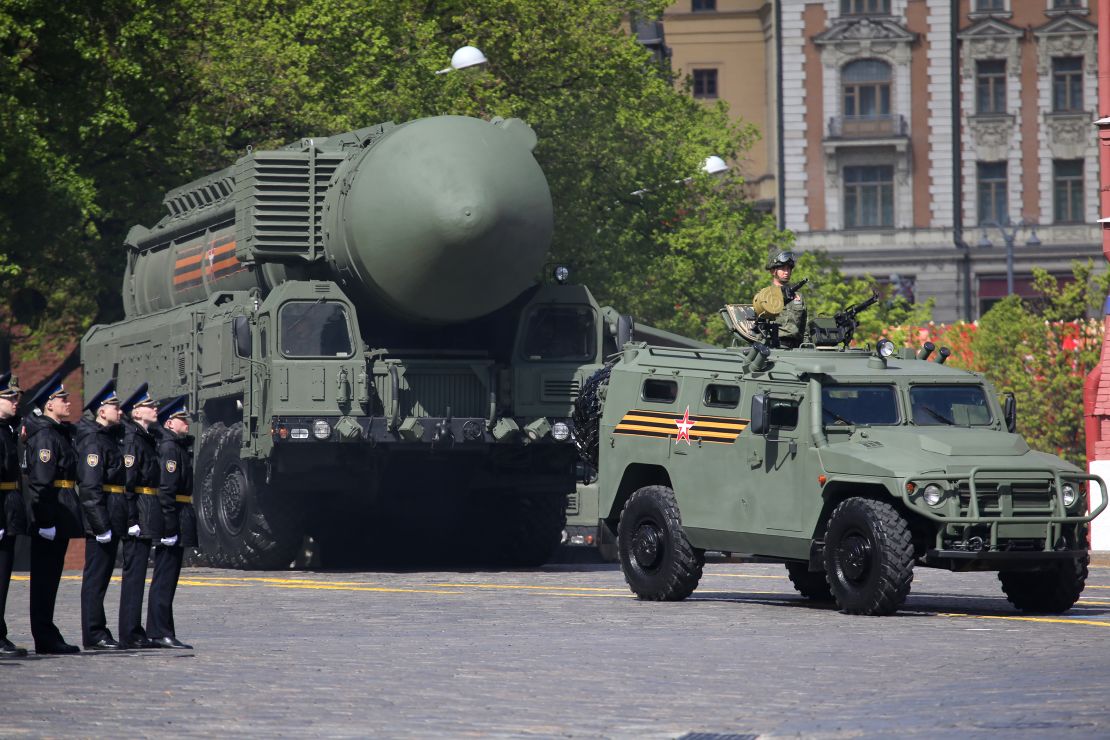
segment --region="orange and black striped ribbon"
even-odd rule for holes
[[[657,438],[677,438],[679,431],[678,423],[683,421],[683,414],[676,414],[672,412],[647,411],[633,409],[625,414],[615,428],[615,434]],[[690,415],[689,420],[692,424],[689,433],[691,441],[698,441],[729,444],[733,443],[748,424],[747,419],[701,415]]]

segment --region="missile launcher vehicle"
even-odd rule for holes
[[[722,313],[745,345],[724,349],[663,348],[635,342],[624,345],[620,358],[587,380],[577,402],[576,433],[585,466],[596,468],[602,545],[614,546],[630,589],[644,600],[681,600],[696,590],[707,550],[749,555],[784,563],[795,588],[808,599],[832,601],[846,613],[880,615],[896,612],[908,597],[915,567],[997,572],[1004,594],[1020,611],[1064,612],[1074,604],[1083,590],[1089,564],[1088,523],[1108,506],[1104,481],[1053,455],[1035,451],[1015,432],[1016,406],[1012,395],[1000,396],[984,377],[943,364],[949,353],[943,348],[930,360],[934,346],[897,351],[889,340],[879,340],[874,349],[849,347],[859,306],[810,325],[813,342],[791,350],[766,346],[747,306],[730,306]]]
[[[197,420],[195,503],[202,560],[219,567],[285,568],[309,542],[324,565],[342,565],[369,549],[405,560],[406,553],[447,552],[473,562],[531,566],[544,562],[563,534],[566,496],[575,490],[576,457],[567,421],[579,386],[617,347],[589,290],[560,279],[539,284],[552,234],[553,209],[546,179],[532,153],[536,134],[523,121],[442,116],[395,125],[388,123],[325,138],[306,138],[276,150],[251,151],[234,165],[166,193],[166,215],[151,228],[134,226],[126,239],[125,320],[91,328],[81,342],[86,384],[93,388],[114,377],[123,393],[145,381],[160,398],[186,393]]]

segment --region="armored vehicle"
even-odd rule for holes
[[[1015,430],[1016,409],[1012,395],[1001,398],[982,376],[944,365],[947,349],[930,359],[933,347],[897,352],[887,339],[874,348],[848,348],[843,314],[837,321],[817,320],[810,330],[819,343],[788,350],[755,344],[724,349],[681,349],[627,343],[619,359],[586,382],[580,397],[577,430],[586,462],[598,468],[600,537],[615,544],[626,581],[641,599],[679,601],[695,591],[707,550],[749,554],[783,562],[796,589],[809,599],[832,600],[846,613],[877,615],[894,613],[908,597],[915,567],[997,571],[1005,595],[1019,610],[1061,612],[1071,608],[1083,589],[1089,560],[1086,525],[1108,505],[1105,483],[1057,457],[1031,450]],[[729,324],[743,329],[744,313],[736,312]],[[1090,504],[1094,486],[1100,492],[1097,507]]]
[[[579,385],[617,345],[605,332],[596,302],[586,288],[559,279],[538,285],[552,234],[552,204],[545,177],[534,157],[535,134],[523,121],[446,116],[372,127],[324,138],[306,138],[276,150],[252,151],[228,168],[172,190],[163,198],[167,214],[151,228],[135,226],[126,238],[125,321],[92,327],[81,343],[86,382],[93,388],[113,376],[125,391],[146,380],[161,398],[185,392],[198,413],[195,505],[203,559],[217,566],[285,568],[307,541],[326,565],[342,565],[369,549],[400,555],[445,550],[482,563],[541,564],[561,539],[567,495],[575,490],[575,457],[567,422]]]

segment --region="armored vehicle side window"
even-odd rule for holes
[[[706,387],[704,402],[705,405],[710,407],[731,408],[737,408],[740,402],[741,394],[739,386],[731,385],[711,384]]]
[[[334,302],[316,301],[312,302],[292,302],[282,305],[279,314],[279,336],[281,351],[286,357],[351,357],[352,345],[346,311],[343,305]]]
[[[587,306],[543,306],[535,309],[528,318],[523,344],[523,355],[530,360],[553,361],[590,361],[596,356],[596,329],[593,309]]]
[[[791,430],[796,428],[798,423],[799,409],[799,402],[785,399],[771,398],[768,416],[768,422],[769,426],[787,430]]]
[[[922,385],[911,387],[910,394],[913,422],[917,425],[942,425],[963,426],[986,425],[991,424],[992,416],[985,391],[981,386],[973,385],[943,386],[929,386]]]
[[[672,403],[677,399],[678,386],[676,381],[656,379],[649,378],[644,381],[642,397],[644,401],[663,403]]]
[[[822,411],[825,424],[853,425],[890,425],[899,423],[899,412],[894,388],[890,386],[864,385],[830,385],[822,387]]]
[[[247,317],[242,315],[233,317],[233,335],[236,353],[239,357],[248,358],[252,357],[252,340],[250,326]]]

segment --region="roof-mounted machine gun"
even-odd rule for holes
[[[809,332],[811,340],[816,347],[829,347],[839,345],[848,346],[853,338],[855,329],[859,326],[857,315],[879,301],[879,294],[874,292],[871,297],[857,304],[838,312],[832,317],[817,317],[809,322]]]

